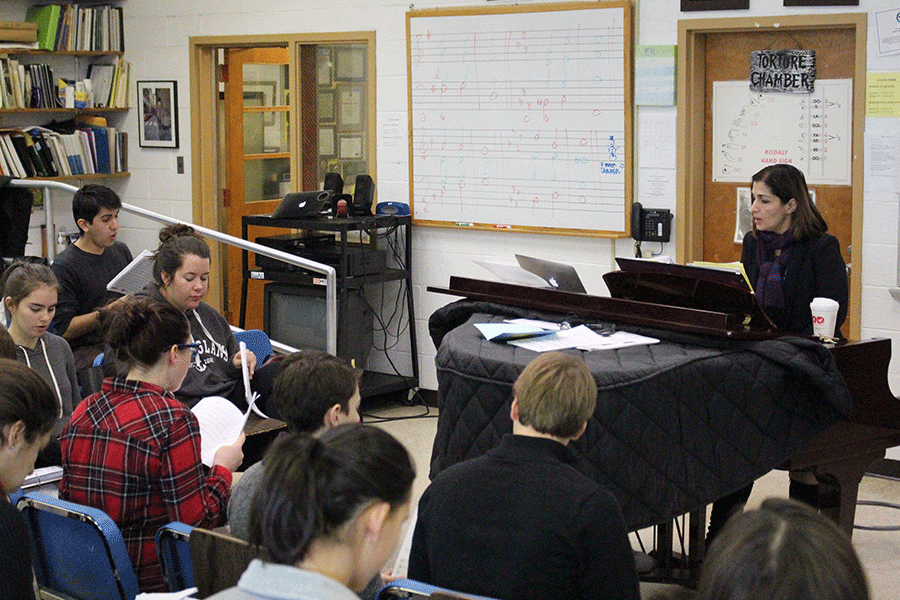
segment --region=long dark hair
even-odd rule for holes
[[[189,324],[185,315],[172,304],[151,298],[146,298],[141,300],[130,300],[115,305],[109,309],[107,341],[116,353],[116,358],[130,366],[137,364],[150,367],[157,362],[162,355],[174,345],[185,343],[190,334]]]
[[[51,431],[60,414],[59,400],[42,377],[29,367],[15,360],[0,358],[0,443],[5,443],[2,427],[21,421],[25,424],[25,440],[30,443],[38,437]]]
[[[160,244],[154,254],[153,261],[153,276],[157,285],[163,286],[162,276],[164,272],[171,281],[175,273],[182,265],[186,254],[192,254],[202,258],[210,259],[210,250],[206,241],[190,226],[183,224],[174,224],[163,228],[159,233]]]
[[[370,425],[348,424],[327,430],[317,437],[301,434],[288,434],[271,449],[265,458],[263,482],[252,502],[250,512],[250,542],[267,548],[274,562],[294,565],[303,560],[313,540],[336,536],[343,525],[352,519],[367,504],[373,502],[387,502],[393,510],[408,501],[415,472],[411,458],[403,445],[387,432]]]
[[[773,164],[765,167],[752,176],[751,183],[758,182],[764,183],[784,205],[792,199],[796,201],[797,208],[792,215],[791,225],[795,239],[799,241],[817,237],[828,230],[827,223],[811,199],[804,175],[800,170],[790,164]]]
[[[791,500],[772,498],[764,501],[760,509],[740,513],[731,518],[712,544],[704,564],[696,598],[700,600],[867,600],[869,596],[864,572],[847,536],[831,521],[807,506]]]

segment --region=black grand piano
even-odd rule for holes
[[[826,512],[851,534],[859,483],[867,468],[890,447],[900,444],[900,405],[886,383],[891,348],[889,339],[857,341],[836,340],[832,343],[778,332],[747,287],[731,277],[691,267],[643,262],[603,276],[613,298],[452,277],[448,288],[428,287],[429,291],[465,297],[434,312],[428,326],[438,352],[436,358],[440,415],[432,454],[431,477],[457,462],[483,454],[511,430],[509,415],[513,381],[534,356],[532,351],[484,340],[473,324],[520,317],[613,327],[661,339],[659,344],[582,354],[598,383],[598,406],[584,436],[574,444],[585,459],[585,470],[617,495],[630,530],[668,522],[678,515],[705,510],[706,505],[776,468],[812,468],[819,482],[839,494],[839,504]],[[693,537],[702,541],[702,525],[693,524]]]

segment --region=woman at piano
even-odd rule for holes
[[[848,292],[847,273],[837,238],[827,232],[827,223],[812,201],[803,172],[788,163],[766,166],[753,176],[751,182],[751,214],[754,228],[744,236],[741,261],[750,280],[754,283],[756,296],[765,312],[780,330],[803,335],[812,335],[811,301],[817,297],[831,298],[839,303],[835,335],[842,338],[840,329],[847,316]],[[715,502],[712,507],[707,543],[711,542],[725,521],[746,502],[752,489],[752,484]],[[821,504],[816,480],[810,472],[791,471],[790,497],[817,507]]]

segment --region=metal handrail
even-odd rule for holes
[[[220,242],[280,260],[293,265],[324,275],[326,282],[326,349],[329,354],[337,356],[337,312],[336,269],[333,267],[213,230],[128,204],[122,203],[122,210],[156,221],[169,224],[188,224],[201,234]],[[15,179],[8,182],[12,187],[40,188],[44,189],[45,229],[48,257],[52,259],[55,255],[55,249],[53,231],[52,204],[50,196],[50,189],[59,189],[73,194],[80,188],[63,182],[42,180],[29,180]],[[278,344],[279,349],[287,349],[291,346]]]

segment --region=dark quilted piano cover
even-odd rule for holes
[[[851,412],[850,395],[829,351],[815,341],[790,336],[761,342],[719,339],[642,327],[618,326],[625,330],[661,339],[660,344],[597,352],[565,351],[580,353],[598,381],[598,405],[584,436],[572,445],[584,459],[583,470],[613,492],[619,500],[631,530],[659,523],[702,506],[743,486],[783,463],[820,432]],[[523,317],[575,323],[578,319],[491,303],[461,300],[438,310],[429,319],[430,334],[438,350],[436,358],[440,414],[431,463],[431,477],[457,462],[484,454],[512,429],[509,417],[513,381],[536,354],[507,344],[485,341],[473,324]]]

